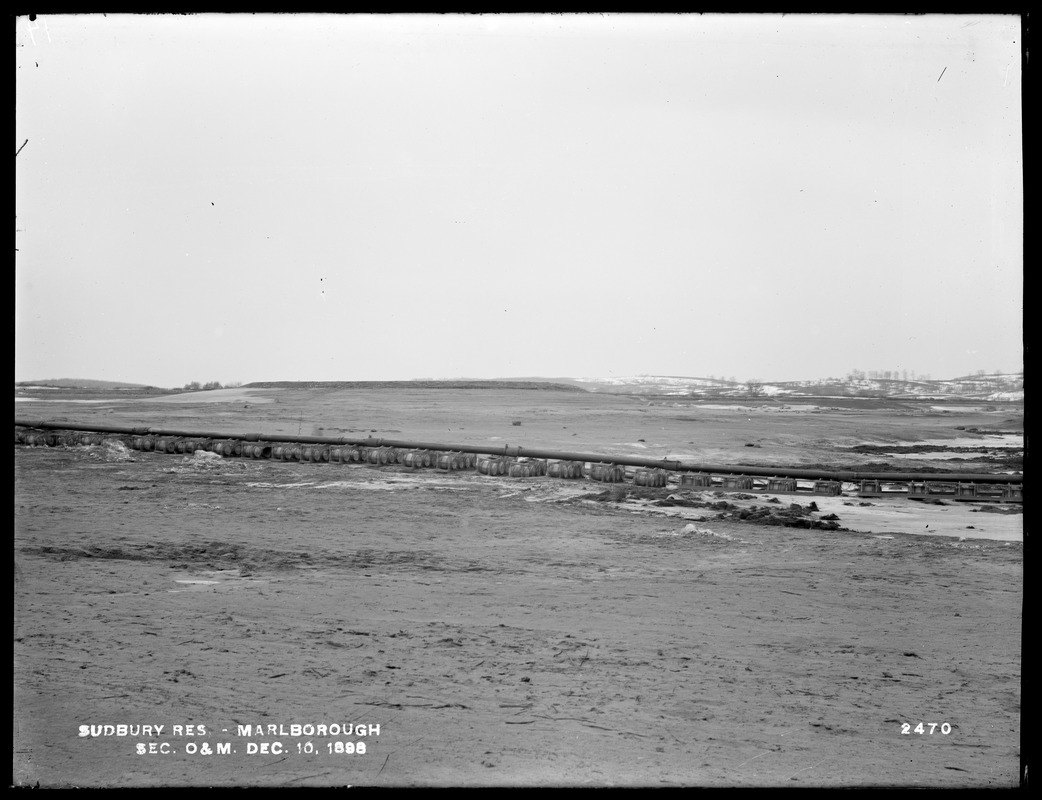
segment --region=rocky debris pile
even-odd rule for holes
[[[717,515],[721,518],[752,522],[765,525],[813,529],[842,530],[838,524],[839,517],[833,513],[817,518],[813,516],[818,507],[814,504],[806,507],[793,502],[786,508],[752,506]]]
[[[777,498],[768,498],[766,506],[738,504],[719,498],[728,497],[734,500],[747,500],[758,499],[754,495],[739,493],[728,494],[723,492],[701,493],[680,493],[664,489],[652,489],[630,486],[617,486],[600,492],[584,494],[574,499],[610,503],[621,503],[627,501],[641,501],[646,505],[655,507],[700,509],[713,512],[716,519],[750,522],[764,525],[829,530],[846,530],[838,525],[839,517],[835,514],[828,514],[818,517],[820,510],[815,501],[805,504],[791,503],[787,507]]]
[[[706,500],[697,498],[687,497],[675,494],[671,494],[664,498],[656,500],[651,503],[656,506],[670,507],[675,506],[680,507],[706,509],[718,511],[729,511],[737,508],[737,506],[724,500]]]
[[[675,506],[706,509],[717,512],[716,518],[757,523],[764,525],[831,530],[843,530],[838,524],[839,517],[833,513],[818,517],[813,516],[820,510],[814,501],[806,505],[791,503],[786,507],[776,498],[771,498],[765,502],[773,505],[766,506],[753,505],[741,507],[723,500],[704,500],[673,494],[653,504],[660,506]],[[752,495],[731,495],[736,499],[755,499]]]
[[[221,455],[209,451],[199,450],[195,450],[190,458],[184,458],[182,462],[201,469],[213,469],[219,466],[223,459]]]
[[[1023,506],[1020,504],[1011,504],[1009,505],[983,505],[977,508],[970,509],[972,512],[1002,514],[1023,514]]]
[[[135,461],[130,449],[121,441],[113,439],[106,439],[102,444],[89,446],[88,451],[88,457],[95,460],[100,460],[108,462],[130,462]]]
[[[717,532],[707,528],[701,529],[692,523],[688,523],[681,529],[676,532],[680,535],[696,535],[709,537],[713,537],[730,541],[735,541],[735,537],[725,533]]]

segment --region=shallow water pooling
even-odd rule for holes
[[[856,446],[881,448],[890,447],[900,448],[919,447],[940,447],[953,449],[964,448],[1024,448],[1024,434],[1006,433],[1001,434],[983,434],[977,437],[959,437],[947,439],[927,439],[901,442],[861,441]]]

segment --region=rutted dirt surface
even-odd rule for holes
[[[776,786],[1013,786],[1019,763],[1023,545],[1018,539],[852,530],[884,506],[850,499],[678,492],[544,478],[512,479],[396,467],[284,463],[137,453],[110,446],[15,449],[15,784],[48,786],[615,785]],[[979,526],[1020,524],[1020,514],[981,514],[967,507],[926,507],[906,501],[917,524],[972,519]],[[310,724],[379,726],[379,735],[294,735],[290,726]],[[164,725],[162,732],[80,738],[79,725]],[[336,743],[364,742],[366,753],[335,753]],[[239,725],[283,726],[270,733],[241,735]],[[205,734],[174,735],[173,725],[205,725]],[[233,753],[188,753],[224,743]]]
[[[1016,780],[1019,730],[1020,544],[760,526],[728,520],[693,522],[621,512],[581,498],[531,502],[493,479],[442,473],[427,485],[389,468],[223,461],[221,470],[191,469],[192,458],[136,454],[136,462],[96,462],[73,450],[17,450],[16,565],[16,783],[81,786],[410,784],[1011,785]],[[365,755],[328,754],[329,737],[238,737],[238,724],[307,723],[379,724]],[[79,724],[204,724],[213,735],[78,738]],[[237,753],[205,757],[183,753],[186,742],[231,742]],[[246,756],[246,743],[279,740],[290,754]],[[901,724],[950,723],[951,733],[901,734]],[[134,755],[136,742],[169,742],[175,754]],[[294,752],[306,740],[320,748],[315,755]]]

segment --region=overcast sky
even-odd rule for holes
[[[90,378],[174,387],[190,381],[333,380],[535,376],[713,375],[770,381],[846,375],[851,369],[925,372],[936,378],[1022,368],[1023,234],[1020,20],[1017,16],[321,16],[84,16],[20,17],[17,27],[15,379]]]

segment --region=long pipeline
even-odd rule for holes
[[[84,431],[115,434],[164,436],[200,439],[224,439],[252,441],[360,446],[460,452],[488,455],[602,463],[690,472],[719,473],[761,477],[775,477],[852,482],[863,480],[902,481],[967,481],[981,483],[999,483],[1022,484],[1023,474],[966,473],[872,472],[701,463],[696,464],[673,460],[548,450],[507,445],[500,447],[407,441],[368,437],[364,439],[331,437],[271,435],[260,433],[240,433],[185,431],[147,427],[88,425],[66,422],[27,421],[15,419],[15,426],[40,429]]]

